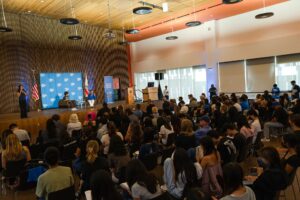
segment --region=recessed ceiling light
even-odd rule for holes
[[[272,12],[264,12],[266,13],[262,13],[255,16],[256,19],[263,19],[268,18],[273,16],[275,14]]]
[[[60,23],[67,25],[74,25],[79,23],[79,20],[75,18],[62,18],[61,20],[60,18]]]
[[[134,14],[143,15],[152,13],[152,8],[144,6],[140,7],[138,7],[133,9],[133,12]]]
[[[126,30],[126,33],[129,34],[138,34],[140,31],[139,30],[134,28],[135,29],[132,29]]]
[[[199,21],[189,21],[191,22],[187,22],[185,25],[188,27],[193,27],[201,25],[201,22]]]
[[[168,36],[164,39],[169,40],[177,40],[179,38],[176,36]]]
[[[42,0],[39,2],[43,3],[46,1]]]
[[[233,4],[238,3],[244,0],[223,0],[223,4]]]
[[[12,29],[8,27],[2,27],[4,26],[0,27],[0,32],[12,32]]]
[[[79,35],[72,35],[68,37],[68,39],[73,40],[80,40],[83,38]]]
[[[31,11],[29,10],[26,12],[31,13]]]

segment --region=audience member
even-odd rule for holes
[[[281,158],[281,163],[283,168],[289,176],[296,172],[297,169],[300,165],[300,142],[299,137],[296,136],[296,134],[287,134],[283,136],[283,143],[286,148],[286,151],[282,159]]]
[[[161,126],[160,130],[159,135],[161,139],[161,143],[165,145],[167,144],[168,139],[168,135],[174,133],[173,126],[172,126],[169,118],[168,117],[164,117],[163,120],[164,124]]]
[[[191,120],[187,119],[182,119],[181,122],[181,130],[179,134],[180,135],[177,135],[175,139],[175,143],[176,147],[180,147],[185,149],[186,150],[196,147],[196,144],[195,135],[193,131],[193,125]]]
[[[26,141],[30,141],[30,137],[27,131],[19,128],[17,124],[11,124],[9,127],[10,131],[11,129],[12,131],[18,138],[20,142]]]
[[[241,116],[240,116],[238,120],[237,125],[239,132],[245,136],[245,138],[253,137],[254,135],[254,133],[249,124],[247,118],[243,115]]]
[[[199,127],[197,131],[196,129],[195,136],[196,140],[196,144],[199,144],[200,139],[206,136],[207,134],[211,129],[210,125],[208,124],[210,124],[210,120],[208,116],[206,115],[205,115],[201,117],[199,121]]]
[[[72,131],[75,130],[80,130],[82,129],[82,125],[78,118],[78,115],[75,113],[74,113],[70,115],[69,122],[67,125],[67,130],[70,136],[72,136]]]
[[[280,90],[277,84],[275,84],[277,83],[273,84],[273,87],[271,93],[272,93],[272,97],[275,99],[279,99],[280,95]]]
[[[6,138],[11,134],[13,134],[12,130],[8,129],[7,129],[3,131],[1,135],[1,146],[0,150],[2,147],[2,150],[6,149]]]
[[[42,131],[42,135],[41,133],[42,138],[42,142],[43,144],[50,143],[57,143],[58,145],[59,141],[59,137],[57,131],[57,129],[53,120],[53,118],[52,120],[51,118],[47,120],[46,125],[46,129]]]
[[[291,93],[292,91],[292,99],[294,100],[295,99],[299,99],[300,87],[297,85],[295,80],[291,81],[292,88]]]
[[[58,136],[61,137],[62,132],[66,131],[67,128],[65,124],[60,121],[60,116],[58,114],[54,114],[52,117],[52,119],[56,127]]]
[[[139,150],[143,140],[143,132],[140,123],[138,121],[134,121],[129,125],[126,136],[125,137],[125,141],[127,141],[129,146],[130,151],[130,155],[132,155],[134,152]]]
[[[99,111],[98,109],[97,118],[100,117],[100,118],[104,116],[105,113],[110,113],[110,108],[109,108],[107,103],[105,101],[102,105],[102,107]]]
[[[136,104],[135,107],[135,109],[133,113],[135,115],[140,119],[138,120],[141,120],[143,116],[143,111],[141,109],[141,104]]]
[[[103,154],[106,155],[108,154],[109,150],[109,146],[111,137],[115,135],[118,135],[123,141],[123,135],[119,132],[117,132],[115,125],[113,122],[109,122],[108,125],[108,130],[107,134],[103,135],[101,138],[101,142],[103,146]]]

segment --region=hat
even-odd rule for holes
[[[205,121],[209,123],[210,122],[210,118],[206,115],[205,115],[201,117],[199,121]]]

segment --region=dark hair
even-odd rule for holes
[[[21,90],[21,86],[25,87],[21,84],[18,85],[18,90],[16,91],[20,92]]]
[[[206,137],[201,138],[199,142],[202,147],[203,147],[204,151],[204,156],[214,153],[216,153],[216,149],[213,142],[212,138],[208,136],[204,136]]]
[[[69,94],[69,92],[67,91],[65,91],[64,94],[65,95]]]
[[[57,132],[56,127],[54,122],[51,118],[49,119],[48,119],[46,124],[47,134],[49,139],[54,138],[58,137],[57,136]]]
[[[170,122],[169,118],[165,117],[163,117],[163,124],[166,129],[171,130],[172,128],[170,124]]]
[[[146,143],[153,142],[154,138],[154,135],[157,133],[155,129],[150,127],[146,128],[144,130],[144,138],[143,143]]]
[[[231,123],[225,123],[222,128],[222,133],[226,133],[228,129],[231,130],[235,130],[236,128],[235,124]]]
[[[109,149],[109,153],[112,153],[117,156],[122,156],[127,155],[127,150],[122,139],[117,135],[113,135],[110,139]]]
[[[300,141],[299,136],[298,138],[296,134],[287,134],[283,135],[283,142],[286,146],[290,148],[294,148],[296,152],[297,156],[300,156]]]
[[[52,117],[53,120],[55,121],[59,121],[60,120],[60,116],[58,114],[54,114]]]
[[[218,131],[214,130],[210,130],[209,132],[208,130],[207,136],[211,137],[212,138],[218,139],[221,135]]]
[[[300,127],[300,114],[295,114],[290,116],[290,121],[298,127]]]
[[[3,131],[1,135],[1,144],[3,149],[7,148],[6,147],[6,139],[10,134],[14,134],[13,133],[11,129],[7,129]]]
[[[45,152],[44,155],[44,157],[45,161],[48,165],[53,166],[57,164],[58,164],[59,156],[59,150],[55,147],[51,146],[53,147],[48,147]]]
[[[257,112],[253,109],[251,109],[247,112],[247,116],[254,115],[252,116],[258,117],[258,116]]]
[[[231,163],[226,164],[223,168],[223,173],[224,187],[224,191],[225,195],[229,195],[233,193],[235,191],[241,186],[243,186],[243,179],[244,175],[243,174],[243,170],[239,164],[231,162]]]
[[[269,163],[269,167],[272,169],[276,168],[280,168],[280,157],[278,152],[274,147],[268,146],[269,147],[265,147],[261,150],[260,155],[262,157],[268,161]]]
[[[133,121],[130,125],[130,129],[132,134],[131,135],[131,142],[139,144],[142,142],[142,138],[143,134],[140,124],[138,121]]]
[[[178,176],[181,175],[181,178],[182,180],[186,179],[187,184],[191,186],[192,185],[197,181],[197,174],[196,169],[193,162],[192,161],[189,157],[185,149],[181,148],[176,148],[175,153],[174,151],[174,156],[173,160],[175,173],[175,180],[178,180]]]
[[[140,185],[146,188],[147,188],[148,191],[153,194],[157,191],[157,185],[158,183],[156,179],[153,175],[149,173],[144,165],[140,160],[136,159],[132,160],[128,163],[126,171],[126,178],[130,189],[133,185],[136,182]]]
[[[114,123],[115,122],[109,121],[107,125],[108,131],[109,136],[112,137],[114,135],[116,135],[116,127]]]
[[[141,105],[140,104],[136,104],[135,108],[139,110],[141,109]]]
[[[274,85],[273,83],[273,87],[277,87],[277,86],[276,82]]]
[[[153,127],[153,123],[151,118],[149,117],[145,117],[144,120],[144,127]]]
[[[90,186],[93,200],[122,200],[122,198],[121,196],[116,189],[115,186],[114,182],[112,180],[110,173],[104,170],[98,170],[92,174],[90,182]]]
[[[245,126],[245,127],[250,129],[251,128],[246,117],[243,115],[241,115],[238,120],[237,122],[237,126],[239,130],[244,126]]]
[[[102,106],[105,107],[107,107],[109,105],[105,102],[103,102]]]
[[[18,127],[18,125],[14,123],[13,123],[9,125],[9,129],[11,129],[11,130],[17,127]]]

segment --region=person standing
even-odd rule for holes
[[[292,82],[291,80],[292,87],[293,85],[292,89],[291,94],[292,92],[292,99],[294,100],[295,99],[299,99],[300,87],[297,85],[295,80],[293,80]]]
[[[89,94],[88,95],[88,100],[90,107],[94,107],[94,105],[96,97],[93,90],[90,90]]]
[[[26,97],[27,95],[26,90],[25,90],[23,85],[21,83],[18,87],[17,94],[19,98],[20,114],[21,118],[27,118],[27,104]]]
[[[279,99],[280,95],[280,90],[276,83],[274,85],[273,83],[272,93],[272,97],[276,99]]]
[[[211,86],[209,90],[210,95],[210,99],[212,99],[212,97],[217,95],[217,90],[215,86],[213,85],[215,84],[211,84]]]
[[[168,86],[165,86],[165,88],[163,92],[163,96],[167,99],[165,100],[169,100],[169,95]]]

